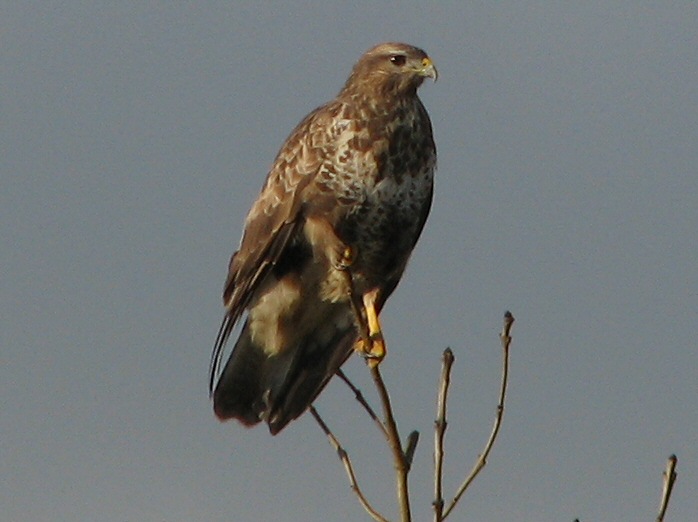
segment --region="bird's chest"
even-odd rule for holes
[[[357,270],[384,277],[396,270],[401,270],[409,255],[420,232],[424,217],[429,209],[431,194],[431,171],[424,171],[418,175],[398,180],[391,178],[384,178],[374,185],[366,188],[363,200],[348,213],[339,230],[340,234],[347,243],[354,246],[358,250]]]
[[[337,137],[325,171],[318,178],[327,185],[326,193],[334,194],[333,220],[338,237],[358,250],[358,269],[381,277],[403,268],[419,234],[430,205],[435,164],[435,151],[427,121],[412,117],[383,121],[365,120],[360,125],[357,119],[336,126]]]

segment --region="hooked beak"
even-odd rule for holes
[[[425,57],[422,61],[422,66],[419,70],[419,74],[424,77],[432,78],[435,82],[437,80],[438,74],[437,70],[432,61],[429,57]]]

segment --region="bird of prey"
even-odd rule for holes
[[[210,387],[216,416],[221,420],[235,418],[248,427],[264,420],[274,435],[303,413],[354,350],[368,358],[370,364],[377,364],[386,353],[378,314],[400,279],[424,225],[431,205],[436,153],[429,116],[416,91],[427,77],[436,80],[437,70],[424,50],[402,43],[383,43],[368,50],[356,63],[347,81],[335,99],[309,113],[293,130],[276,157],[259,196],[249,212],[239,249],[232,256],[223,295],[226,312],[215,343],[210,366]],[[216,381],[224,347],[234,327],[246,312],[246,319],[228,361]]]

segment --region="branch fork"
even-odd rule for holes
[[[504,317],[504,326],[500,336],[503,353],[503,366],[499,397],[494,424],[489,438],[471,471],[458,488],[452,500],[446,505],[443,498],[443,472],[445,432],[448,424],[446,418],[448,392],[452,365],[455,359],[452,352],[448,347],[443,353],[441,374],[437,404],[437,416],[435,421],[434,454],[434,522],[443,522],[453,510],[467,489],[484,467],[499,432],[503,417],[508,378],[509,348],[511,341],[510,331],[515,318],[507,311]],[[408,486],[408,478],[420,433],[414,431],[407,437],[405,445],[401,442],[388,391],[380,371],[378,364],[368,364],[369,370],[380,399],[383,415],[382,421],[365,399],[362,393],[340,369],[337,373],[353,392],[355,397],[382,433],[391,449],[396,475],[396,492],[401,522],[411,522],[410,500]],[[337,453],[346,471],[351,488],[366,511],[376,522],[389,522],[386,518],[374,508],[366,498],[358,483],[352,463],[347,452],[313,406],[309,410]],[[368,328],[356,302],[356,314],[359,321],[362,338],[366,337]]]

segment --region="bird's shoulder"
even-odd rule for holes
[[[292,236],[290,232],[297,223],[300,212],[307,206],[328,206],[323,201],[331,196],[322,189],[322,180],[318,178],[318,173],[327,171],[322,166],[333,162],[342,141],[346,141],[355,128],[347,122],[348,107],[345,101],[335,99],[311,111],[292,131],[279,150],[260,192],[247,215],[243,235],[239,249],[231,259],[225,299],[229,297],[233,289],[252,274],[257,274],[261,265],[274,261]]]

